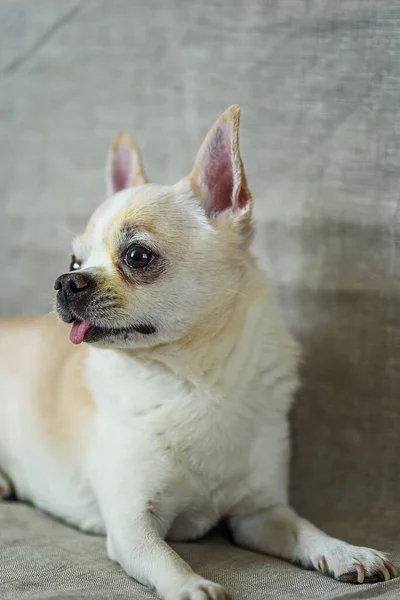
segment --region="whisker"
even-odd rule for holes
[[[60,224],[59,229],[64,232],[68,233],[68,234],[71,238],[75,238],[78,234],[78,233],[74,231],[64,224]]]

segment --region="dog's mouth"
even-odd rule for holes
[[[92,320],[90,315],[86,318],[80,315],[57,296],[56,309],[60,319],[64,322],[72,325],[69,336],[71,342],[78,345],[84,342],[100,342],[105,341],[112,344],[129,342],[131,338],[138,334],[145,336],[154,335],[157,331],[156,327],[147,321],[136,323],[132,323],[123,327],[108,325],[105,326],[97,324],[100,318],[104,318],[104,316],[96,318],[94,315]]]
[[[135,325],[131,325],[127,327],[119,328],[105,328],[97,326],[88,321],[83,321],[75,319],[72,324],[69,337],[72,343],[79,344],[83,342],[93,342],[101,340],[108,337],[122,337],[128,338],[131,333],[135,332],[144,335],[150,335],[155,333],[156,331],[155,327],[149,324]]]

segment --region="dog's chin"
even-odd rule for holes
[[[83,342],[104,346],[114,346],[127,347],[138,342],[140,338],[147,338],[153,336],[156,332],[156,327],[150,323],[133,323],[129,325],[121,327],[117,324],[104,326],[99,324],[96,318],[77,315],[63,306],[57,305],[57,313],[59,318],[65,323],[71,324],[70,339],[74,344],[79,344]]]
[[[106,328],[93,325],[90,326],[84,336],[83,341],[89,343],[95,343],[102,346],[119,346],[124,347],[129,346],[138,342],[139,337],[143,336],[147,337],[156,334],[156,329],[153,325],[145,323],[147,324],[133,325],[125,327],[118,327]]]

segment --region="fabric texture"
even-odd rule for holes
[[[142,148],[146,169],[153,181],[170,184],[186,173],[209,126],[226,107],[235,102],[242,106],[241,141],[242,155],[254,197],[257,234],[254,246],[262,264],[266,267],[288,323],[305,348],[301,370],[303,386],[293,413],[292,501],[297,510],[330,533],[350,541],[392,552],[396,564],[400,566],[400,401],[400,277],[399,240],[400,140],[400,5],[389,0],[270,0],[205,1],[201,0],[91,1],[14,0],[0,3],[0,111],[0,229],[1,315],[44,312],[50,308],[53,280],[68,267],[70,240],[104,196],[102,169],[108,148],[116,132],[126,128]],[[153,599],[153,594],[129,578],[106,557],[104,539],[82,534],[24,504],[0,504],[0,599]],[[234,546],[219,532],[200,542],[175,546],[198,572],[227,586],[236,600],[361,599],[399,598],[400,580],[373,585],[352,586]]]

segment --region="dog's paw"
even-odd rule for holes
[[[177,596],[175,596],[174,600],[232,600],[231,595],[221,586],[208,580],[195,578],[197,580],[186,583],[180,590]]]
[[[343,542],[339,542],[317,559],[317,569],[343,582],[350,583],[372,583],[389,580],[397,577],[397,570],[393,564],[388,560],[384,553],[368,548],[352,546]]]
[[[11,484],[7,478],[0,473],[0,501],[6,499],[12,495],[12,488]]]

